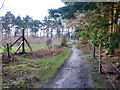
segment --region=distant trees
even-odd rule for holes
[[[23,28],[26,29],[27,29],[27,37],[28,35],[28,28],[32,29],[32,24],[33,22],[34,23],[33,19],[31,19],[33,18],[28,15],[25,16],[27,17],[23,17]],[[35,24],[33,24],[33,25],[34,25]]]
[[[62,31],[63,34],[64,28],[62,24],[62,21],[60,16],[56,14],[55,16],[54,12],[56,11],[52,11],[52,9],[50,9],[49,11],[48,9],[49,16],[45,16],[45,17],[42,23],[43,23],[44,29],[45,30],[46,30],[47,37],[50,37],[48,36],[52,37],[53,35],[53,31],[57,32],[56,33],[55,35],[58,37],[60,37]]]
[[[56,30],[57,34],[56,34],[59,38],[61,33],[61,28],[63,33],[63,27],[61,18],[59,14],[59,12],[58,14],[56,9],[49,9],[48,11],[49,15],[49,18],[55,23],[52,25],[55,30]]]
[[[11,33],[10,33],[13,26],[15,26],[15,32],[14,30],[15,35],[15,37],[18,32],[19,34],[18,30],[20,29],[20,30],[24,28],[26,31],[27,29],[27,36],[28,34],[28,29],[30,29],[32,33],[32,35],[37,36],[37,33],[41,27],[41,23],[40,20],[33,20],[32,17],[31,17],[28,15],[26,15],[26,16],[22,18],[19,16],[18,15],[15,19],[15,17],[11,12],[8,12],[5,14],[6,15],[2,17],[2,22],[3,28],[4,32],[3,30],[4,35],[9,37]]]
[[[9,37],[11,30],[10,28],[15,25],[15,17],[11,12],[7,12],[3,18],[2,16],[2,19],[3,23],[2,23],[4,30],[3,32],[5,32],[5,36]]]
[[[64,31],[64,25],[61,23],[63,23],[60,15],[58,14],[55,15],[53,11],[54,10],[49,10],[49,16],[45,16],[44,20],[40,21],[41,20],[35,20],[31,17],[29,15],[25,15],[27,16],[21,18],[20,16],[15,17],[11,12],[7,12],[5,16],[2,17],[2,21],[3,21],[2,23],[3,27],[4,35],[10,37],[8,36],[13,34],[15,36],[20,33],[21,30],[23,29],[27,30],[25,31],[26,33],[28,37],[28,32],[32,34],[32,35],[37,37],[38,36],[38,32],[39,30],[41,34],[41,31],[45,33],[47,37],[51,37],[51,38],[53,37],[53,33],[57,35],[56,36],[60,37],[61,33],[65,32]],[[13,28],[14,30],[12,30]],[[14,28],[13,27],[14,25]],[[11,32],[12,31],[12,34]]]
[[[67,7],[64,7],[56,9],[49,9],[48,12],[50,17],[56,21],[56,29],[58,33],[58,37],[60,33],[61,34],[62,33],[63,35],[64,29],[65,28],[69,30],[67,30],[68,32],[67,31],[66,35],[68,38],[69,41],[70,37],[70,29],[72,29],[73,30],[76,25],[75,17],[71,17],[75,15],[71,15],[69,14],[71,13],[74,14],[72,12],[74,11],[70,10],[72,11],[69,10],[70,6],[65,6]],[[71,33],[71,37],[72,35],[74,33]],[[69,13],[67,13],[68,11]]]
[[[45,16],[43,21],[44,29],[45,31],[46,29],[47,39],[49,36],[51,23],[51,19],[50,21],[49,17]]]
[[[16,21],[17,22],[15,22],[19,29],[23,28],[23,22],[20,16],[17,16]]]
[[[41,27],[41,22],[38,20],[34,20],[31,25],[32,30],[30,31],[36,35],[34,36],[38,36],[37,33]]]

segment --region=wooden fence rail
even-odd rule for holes
[[[23,40],[15,51],[14,53],[16,54],[18,50],[19,50],[23,43]]]
[[[19,41],[22,37],[21,35],[11,46],[11,47],[14,46],[15,42],[16,44],[18,40]]]

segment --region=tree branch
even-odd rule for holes
[[[3,0],[2,6],[0,8],[1,10],[3,8],[5,0]]]

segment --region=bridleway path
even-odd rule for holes
[[[91,88],[92,86],[91,80],[90,77],[90,69],[86,62],[86,60],[81,50],[75,48],[75,46],[73,46],[72,49],[72,53],[70,57],[65,63],[58,74],[55,77],[52,82],[47,85],[46,85],[42,88]]]

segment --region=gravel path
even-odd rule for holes
[[[44,88],[91,88],[92,86],[90,76],[90,71],[89,67],[86,63],[86,61],[82,53],[83,52],[75,48],[75,46],[73,46],[72,48],[72,52],[74,53],[72,53],[70,58],[69,59],[64,65],[61,69],[60,71],[55,77],[52,82],[52,83],[47,84],[49,85],[44,86]]]

